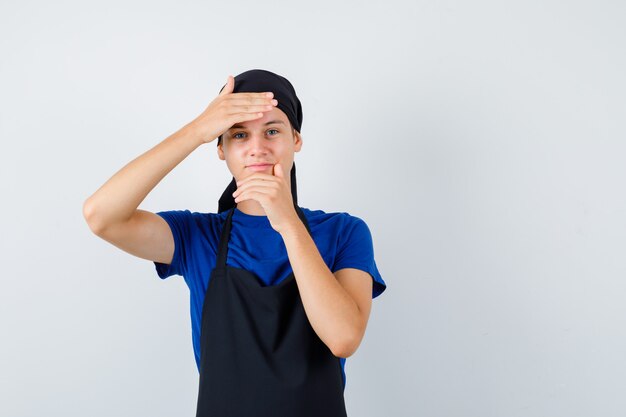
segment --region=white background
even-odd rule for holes
[[[82,217],[82,203],[116,171],[196,117],[217,94],[227,77],[257,67],[280,73],[292,82],[303,104],[302,151],[296,155],[300,206],[328,211],[344,211],[365,219],[373,235],[376,261],[389,289],[374,301],[365,340],[347,362],[346,402],[349,416],[509,417],[522,416],[623,416],[626,412],[626,207],[625,186],[626,8],[623,1],[467,1],[303,2],[287,1],[157,2],[3,1],[0,5],[0,193],[1,197],[0,416],[194,416],[198,382],[191,341],[188,290],[181,276],[160,280],[151,262],[133,257],[93,235]],[[146,210],[216,211],[218,198],[231,177],[212,143],[199,148],[169,174],[139,206]]]

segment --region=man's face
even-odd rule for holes
[[[271,111],[265,112],[262,118],[236,124],[224,133],[222,142],[217,148],[219,159],[225,160],[230,171],[237,181],[245,178],[256,172],[260,172],[272,175],[273,165],[279,162],[288,181],[290,177],[289,173],[291,169],[294,157],[294,152],[300,152],[302,141],[299,133],[291,128],[289,120],[283,111],[275,106]],[[254,167],[253,164],[259,164],[266,163],[267,165]]]

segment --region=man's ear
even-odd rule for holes
[[[302,138],[300,133],[294,130],[294,150],[295,152],[299,152],[302,146]]]
[[[223,151],[223,138],[221,142],[221,143],[217,145],[217,153],[220,160],[225,160],[224,152]]]

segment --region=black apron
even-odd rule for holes
[[[318,337],[307,319],[293,272],[279,284],[267,286],[253,273],[247,270],[226,265],[228,247],[234,206],[228,214],[222,230],[216,265],[211,274],[203,305],[201,335],[200,377],[196,417],[346,417],[340,361]],[[298,215],[310,233],[309,225],[301,209],[295,205]]]

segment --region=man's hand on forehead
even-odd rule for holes
[[[234,77],[229,75],[226,84],[220,93],[198,117],[188,124],[189,129],[198,135],[204,144],[211,142],[224,133],[232,126],[248,121],[258,119],[263,117],[265,112],[271,111],[278,103],[274,96],[274,92],[243,92],[233,93],[234,89]]]

